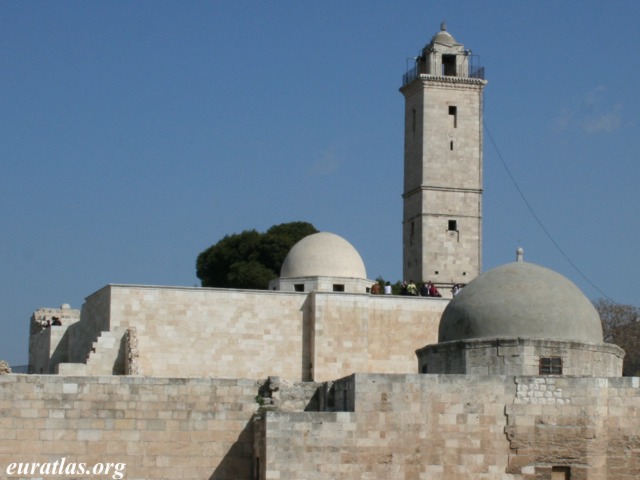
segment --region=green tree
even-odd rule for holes
[[[255,230],[246,230],[238,234],[227,235],[218,242],[199,254],[196,263],[197,275],[203,287],[266,289],[270,280],[278,276],[283,262],[287,254],[293,245],[306,236],[318,232],[312,224],[305,222],[292,222],[273,226],[264,233],[260,233]]]
[[[598,299],[593,303],[600,316],[603,328],[603,334],[605,342],[616,344],[625,350],[625,356],[623,364],[623,375],[628,376],[635,376],[640,375],[640,307],[622,304],[618,304],[610,300]]]

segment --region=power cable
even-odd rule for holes
[[[501,153],[485,121],[484,123],[483,121],[484,127],[500,161],[505,169],[510,179],[523,201],[527,208],[543,231],[555,247],[580,276],[604,297],[610,301],[615,302],[586,276],[569,257],[556,241],[538,216],[516,181]]]

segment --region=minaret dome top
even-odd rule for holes
[[[455,39],[446,29],[446,22],[442,21],[440,28],[440,31],[435,34],[431,40],[430,44],[425,47],[425,49],[430,46],[432,47],[436,44],[444,45],[449,47],[454,46],[462,46],[457,43]]]

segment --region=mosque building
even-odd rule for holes
[[[9,478],[41,478],[43,474],[10,474],[9,465],[16,462],[57,463],[63,474],[80,476],[79,465],[101,467],[101,478],[238,480],[243,479],[614,480],[640,477],[640,377],[622,377],[623,350],[603,341],[600,318],[589,300],[570,280],[549,269],[526,261],[518,249],[516,261],[482,273],[482,129],[484,73],[471,51],[456,41],[443,24],[404,76],[401,91],[405,100],[405,133],[403,209],[403,278],[434,281],[444,297],[372,295],[365,265],[354,246],[338,235],[322,231],[304,238],[289,251],[279,275],[266,291],[110,284],[88,296],[80,312],[69,308],[36,310],[31,320],[29,358],[34,375],[0,375],[0,464]],[[450,292],[458,283],[467,285],[454,297]],[[55,316],[63,324],[41,328]]]

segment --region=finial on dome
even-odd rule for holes
[[[446,31],[446,21],[442,21],[440,26],[441,30],[442,31]]]
[[[523,248],[519,247],[518,247],[516,251],[516,262],[523,262]]]

